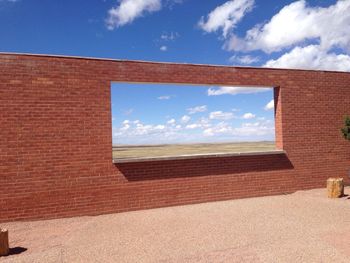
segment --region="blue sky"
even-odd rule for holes
[[[25,52],[130,59],[235,65],[305,68],[321,68],[350,71],[350,38],[348,31],[350,24],[350,1],[319,0],[307,1],[293,1],[235,0],[231,1],[213,0],[81,0],[0,0],[0,50],[4,52]]]
[[[305,69],[320,69],[342,71],[350,71],[350,0],[301,0],[297,1],[277,0],[273,1],[255,0],[91,0],[0,0],[0,51],[114,58],[124,59],[195,63]],[[251,138],[257,138],[260,131],[267,128],[267,123],[263,123],[261,117],[271,121],[271,111],[265,111],[264,107],[271,101],[272,93],[258,92],[233,94],[230,88],[217,87],[213,89],[222,95],[208,96],[208,87],[186,88],[186,95],[182,94],[183,89],[172,87],[151,88],[146,86],[138,90],[160,112],[164,111],[168,114],[164,116],[153,114],[154,119],[136,114],[149,111],[148,105],[141,100],[137,102],[133,87],[113,85],[113,115],[114,134],[128,125],[132,128],[138,123],[122,123],[126,121],[140,121],[150,129],[164,124],[166,117],[171,115],[178,122],[181,114],[185,115],[188,108],[206,105],[206,111],[191,116],[192,125],[216,111],[235,114],[230,120],[212,120],[211,125],[221,131],[228,130],[236,136],[238,128],[257,126]],[[118,101],[118,96],[132,98],[129,105],[125,105]],[[128,116],[117,117],[114,113],[134,109]],[[243,113],[250,113],[256,117],[249,119],[241,118]],[[173,103],[177,113],[171,114],[169,106]],[[161,100],[153,98],[172,95],[171,99]],[[229,111],[230,105],[237,105],[237,111]],[[201,138],[199,133],[193,137]],[[271,133],[264,138],[272,137]]]

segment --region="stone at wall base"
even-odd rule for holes
[[[9,247],[8,230],[0,228],[0,256],[7,256],[9,253],[10,252]]]
[[[327,187],[328,197],[331,198],[338,198],[343,196],[344,194],[344,183],[343,178],[329,178],[327,181]]]

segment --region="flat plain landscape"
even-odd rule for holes
[[[220,143],[207,143],[185,144],[173,144],[151,145],[119,145],[113,146],[113,158],[116,159],[139,158],[152,157],[173,156],[186,155],[207,154],[230,153],[255,152],[266,151],[270,151],[275,150],[275,142],[271,141],[262,141],[260,142],[242,142]]]

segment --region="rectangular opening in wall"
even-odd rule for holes
[[[140,159],[151,158],[167,158],[183,156],[224,155],[238,153],[258,153],[274,151],[275,147],[274,94],[274,87],[249,87],[161,84],[125,83],[113,82],[111,86],[113,155],[114,160]]]

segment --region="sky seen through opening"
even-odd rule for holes
[[[113,145],[134,145],[157,144],[237,142],[260,141],[274,141],[274,111],[273,88],[253,87],[203,86],[154,84],[135,84],[113,83],[111,88],[112,104]]]

